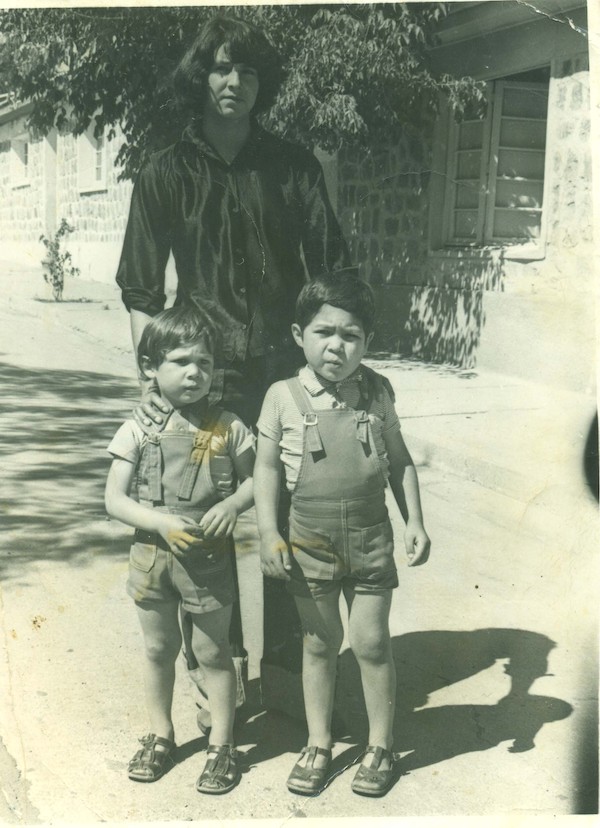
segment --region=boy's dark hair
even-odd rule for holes
[[[358,277],[356,268],[348,268],[323,274],[304,285],[296,302],[295,320],[302,330],[310,323],[324,303],[343,309],[357,317],[360,321],[366,334],[370,334],[374,330],[375,316],[375,306],[374,295],[370,285]]]
[[[244,20],[235,17],[218,15],[214,17],[205,24],[192,44],[182,58],[173,75],[173,84],[179,108],[188,115],[197,117],[201,114],[205,99],[208,75],[213,64],[216,53],[221,46],[225,46],[229,59],[235,63],[243,63],[257,70],[259,82],[257,98],[252,111],[255,115],[272,107],[284,76],[280,54],[260,29]]]
[[[142,358],[146,356],[152,368],[158,368],[168,352],[179,348],[194,346],[201,342],[206,345],[207,351],[214,355],[216,346],[216,333],[212,322],[196,307],[177,306],[162,311],[149,320],[143,331],[137,350],[138,367],[143,371]]]

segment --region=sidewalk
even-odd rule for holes
[[[584,448],[596,410],[595,390],[591,384],[587,394],[542,385],[522,379],[479,370],[464,370],[385,355],[367,360],[371,366],[388,377],[395,390],[397,408],[405,435],[418,465],[437,466],[532,506],[554,509],[562,498],[577,500],[586,490],[583,474]],[[26,312],[50,324],[59,324],[81,333],[105,348],[114,358],[116,371],[134,376],[128,315],[123,306],[116,285],[72,279],[66,287],[64,303],[49,301],[39,269],[25,270],[0,260],[0,290],[7,299],[9,308]]]
[[[407,569],[399,558],[401,586],[392,599],[391,633],[398,678],[396,749],[401,756],[402,778],[384,800],[372,801],[351,794],[352,763],[364,738],[364,716],[354,663],[345,644],[339,662],[339,698],[348,730],[334,746],[336,778],[321,796],[310,800],[287,793],[284,783],[304,739],[303,723],[260,708],[258,677],[262,637],[261,579],[251,512],[239,524],[241,604],[250,665],[250,702],[237,736],[245,773],[239,787],[227,797],[202,797],[193,790],[207,742],[195,727],[192,692],[179,664],[174,711],[178,748],[177,765],[156,785],[134,785],[126,779],[125,765],[146,725],[139,679],[140,637],[131,603],[124,590],[129,532],[103,515],[102,490],[106,469],[105,447],[118,422],[130,412],[137,390],[126,315],[114,286],[73,280],[60,305],[46,299],[41,273],[0,265],[0,289],[6,301],[0,312],[0,369],[5,407],[0,435],[3,458],[5,551],[0,559],[0,771],[3,776],[0,821],[12,824],[271,819],[279,826],[293,819],[347,817],[373,821],[373,817],[566,815],[586,812],[593,791],[597,702],[596,679],[597,519],[581,470],[583,448],[594,406],[593,398],[497,376],[380,357],[370,362],[393,382],[406,439],[418,465],[425,511],[434,551],[426,567]],[[394,530],[401,539],[400,520],[393,514]]]

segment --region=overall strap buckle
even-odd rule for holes
[[[162,478],[161,480],[162,465],[161,435],[156,431],[150,431],[146,433],[147,443],[145,454],[145,460],[148,491],[148,498],[153,502],[157,502],[162,500]]]
[[[317,414],[314,412],[303,412],[303,416],[304,432],[306,436],[307,446],[308,450],[312,453],[324,452],[324,449],[320,433],[318,427],[318,419]]]
[[[368,434],[369,418],[367,412],[363,410],[364,411],[357,412],[356,423],[357,421],[357,438],[365,447],[368,446],[369,441]]]
[[[191,500],[193,489],[197,479],[199,470],[209,446],[212,432],[207,430],[199,429],[194,436],[194,441],[191,453],[179,486],[177,497],[183,500]]]

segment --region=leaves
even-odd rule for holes
[[[288,75],[274,106],[263,118],[266,128],[307,145],[334,151],[344,145],[362,145],[384,138],[390,139],[402,125],[413,124],[431,114],[441,91],[460,112],[481,93],[471,80],[432,76],[427,64],[427,48],[432,44],[434,25],[445,13],[445,3],[360,4],[211,7],[207,6],[161,7],[20,8],[0,10],[0,87],[34,103],[28,124],[35,135],[42,136],[54,127],[80,134],[95,117],[96,133],[106,126],[114,136],[117,126],[125,136],[116,161],[123,167],[121,177],[133,177],[149,153],[176,140],[184,125],[176,109],[169,83],[171,72],[205,21],[214,14],[234,14],[263,27],[282,54]]]

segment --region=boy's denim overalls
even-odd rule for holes
[[[372,383],[369,381],[369,399],[361,398],[357,410],[346,408],[314,411],[308,394],[297,377],[287,381],[295,402],[303,416],[303,455],[296,485],[292,495],[289,538],[293,556],[292,580],[289,584],[290,591],[302,595],[307,595],[306,579],[331,582],[310,587],[313,594],[332,591],[335,582],[342,579],[357,592],[380,592],[398,585],[393,553],[393,534],[385,502],[385,479],[376,450],[368,414],[372,397]]]
[[[208,509],[234,490],[234,475],[232,462],[228,456],[210,456],[210,439],[219,424],[219,409],[210,408],[203,419],[202,427],[194,431],[189,431],[189,423],[176,411],[172,411],[166,418],[160,431],[155,425],[147,431],[136,476],[138,502],[148,507],[159,511],[189,516],[198,522]],[[235,594],[231,569],[231,553],[234,544],[231,538],[199,538],[199,542],[182,555],[173,556],[162,536],[137,529],[135,533],[135,541],[130,553],[130,566],[146,573],[147,588],[177,599],[176,581],[182,567],[194,582],[201,585],[210,575],[210,584],[217,589],[216,599],[221,603],[228,593]],[[167,572],[158,566],[155,582],[151,572],[161,551],[167,555]],[[130,580],[128,587],[129,594],[136,598],[135,591]],[[170,420],[170,429],[165,431],[165,424]],[[182,595],[184,609],[187,603]]]

